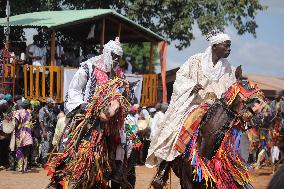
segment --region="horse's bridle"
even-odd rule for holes
[[[256,85],[252,85],[248,80],[240,80],[231,86],[228,91],[224,94],[222,99],[221,100],[223,107],[230,114],[232,114],[242,122],[246,122],[246,120],[244,120],[243,116],[249,112],[251,117],[255,116],[257,114],[253,110],[248,104],[255,103],[253,96],[257,98],[262,96],[263,97],[265,96],[264,95],[261,91]],[[234,102],[238,97],[240,99],[241,107],[236,110],[235,111],[233,107],[232,106]],[[252,101],[250,102],[247,101]]]

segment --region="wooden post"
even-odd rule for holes
[[[30,98],[32,99],[34,95],[33,94],[33,78],[34,80],[33,75],[33,68],[34,70],[33,66],[30,66]]]
[[[153,46],[154,46],[153,42],[151,42],[150,51],[149,66],[149,74],[151,74],[153,69],[152,70],[153,64]]]
[[[28,77],[27,73],[27,69],[28,65],[26,63],[23,67],[24,73],[24,97],[27,98],[28,98],[28,96],[27,89],[28,91],[27,81]]]
[[[54,99],[53,96],[53,92],[54,86],[53,88],[54,84],[53,86],[54,82],[54,71],[53,66],[51,66],[49,67],[50,81],[50,92],[49,97],[53,99]]]
[[[45,73],[46,71],[45,66],[42,66],[42,73],[41,71],[42,77],[42,87],[41,85],[42,89],[42,101],[45,101],[46,96],[45,91],[46,91],[45,84],[46,83],[45,80],[46,80],[45,77]]]
[[[118,36],[120,39],[121,31],[121,23],[119,23],[118,30]]]
[[[51,48],[50,46],[51,50],[50,49],[51,56],[51,64],[49,65],[54,66],[55,64],[55,32],[56,31],[52,30],[51,39]]]
[[[57,83],[56,90],[57,88],[56,97],[57,100],[61,100],[60,97],[61,99],[61,95],[60,91],[63,86],[61,86],[61,70],[59,66],[57,69],[57,76],[56,81]]]
[[[39,87],[40,85],[39,80],[39,76],[40,72],[38,71],[40,71],[40,67],[36,67],[36,72],[35,85],[36,85],[35,88],[36,89],[35,96],[37,100],[39,97]]]
[[[105,36],[105,18],[103,18],[102,21],[102,27],[100,39],[100,50],[102,54],[103,51],[104,42]]]
[[[64,90],[64,67],[63,66],[59,69],[61,69],[61,92],[60,90],[61,95],[60,93],[61,97],[60,102],[64,102],[64,96],[63,98]]]
[[[166,78],[166,58],[167,46],[167,42],[165,41],[161,41],[159,44],[159,51],[160,57],[161,73],[162,81],[163,91],[163,95],[162,102],[167,102],[167,95]]]

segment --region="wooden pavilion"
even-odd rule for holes
[[[126,17],[110,9],[88,9],[86,10],[45,11],[29,13],[12,16],[9,23],[10,27],[33,28],[41,28],[43,31],[52,33],[51,34],[50,56],[51,58],[49,66],[40,66],[24,65],[24,97],[33,100],[39,100],[44,102],[49,97],[53,97],[56,102],[63,102],[63,88],[66,87],[63,83],[64,67],[55,66],[55,45],[56,31],[68,36],[69,36],[78,41],[82,41],[87,38],[90,29],[94,26],[94,37],[93,41],[97,44],[100,44],[100,49],[102,50],[105,43],[119,35],[121,43],[142,42],[151,42],[149,68],[150,74],[143,75],[143,86],[141,100],[141,105],[152,106],[157,102],[157,87],[158,75],[152,73],[153,55],[154,46],[158,45],[160,53],[160,58],[163,95],[162,100],[166,102],[166,81],[165,77],[166,69],[166,51],[167,43],[163,37],[138,24]],[[7,71],[4,77],[14,77],[15,69],[12,65],[3,65],[3,69],[6,70],[8,66],[11,71]],[[0,26],[4,27],[7,26],[6,18],[2,18],[0,21]],[[46,71],[49,75],[46,82]],[[35,74],[30,70],[35,70],[36,74]],[[47,89],[49,94],[45,94]],[[56,91],[56,96],[54,96],[54,91]],[[49,86],[45,83],[50,82]],[[6,84],[2,83],[2,87]],[[40,77],[44,79],[39,80]]]

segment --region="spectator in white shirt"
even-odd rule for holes
[[[145,118],[143,119],[146,119],[147,120],[149,116],[149,113],[146,106],[143,106],[141,112],[141,116]]]
[[[165,113],[167,109],[168,105],[163,103],[159,103],[155,106],[156,112],[156,113],[152,121],[151,128],[151,132],[150,139],[151,139],[156,136],[155,135],[157,131],[159,128],[160,123],[161,123],[164,118]]]
[[[46,65],[46,58],[47,50],[45,46],[44,48],[44,43],[40,36],[38,35],[34,35],[33,38],[34,42],[27,47],[27,54],[32,60],[32,65],[35,66],[42,66]]]
[[[132,61],[131,57],[126,57],[125,60],[125,68],[124,73],[127,74],[132,74],[132,68],[131,59]]]

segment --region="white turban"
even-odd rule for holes
[[[226,34],[217,30],[214,30],[207,34],[207,40],[209,41],[210,45],[205,51],[205,52],[203,55],[201,62],[201,67],[204,74],[209,80],[219,80],[226,72],[226,68],[228,67],[229,63],[227,59],[226,58],[222,58],[219,60],[218,61],[216,65],[213,64],[212,59],[212,46],[215,44],[219,44],[232,39],[230,39],[229,35]]]
[[[207,39],[209,42],[211,47],[212,46],[215,44],[219,44],[231,39],[229,35],[224,33],[217,30],[213,30],[207,34]]]
[[[95,66],[101,70],[105,72],[110,72],[113,65],[113,61],[112,58],[111,53],[121,56],[123,55],[123,51],[121,47],[121,45],[119,41],[119,37],[116,37],[115,41],[111,40],[107,43],[104,45],[103,54],[102,54],[99,56],[93,57],[90,62],[94,62]],[[81,65],[83,65],[82,63]]]
[[[103,53],[101,58],[103,58],[103,64],[102,66],[100,62],[95,63],[97,64],[95,65],[101,69],[106,72],[110,72],[113,65],[113,61],[112,58],[111,53],[113,53],[117,55],[121,56],[123,55],[123,51],[121,47],[121,45],[119,41],[119,37],[116,37],[115,41],[111,40],[107,43],[104,46]]]
[[[104,46],[104,53],[108,53],[112,52],[117,55],[121,56],[123,55],[123,51],[121,47],[121,45],[119,41],[119,37],[116,37],[115,41],[111,40],[106,44]]]

